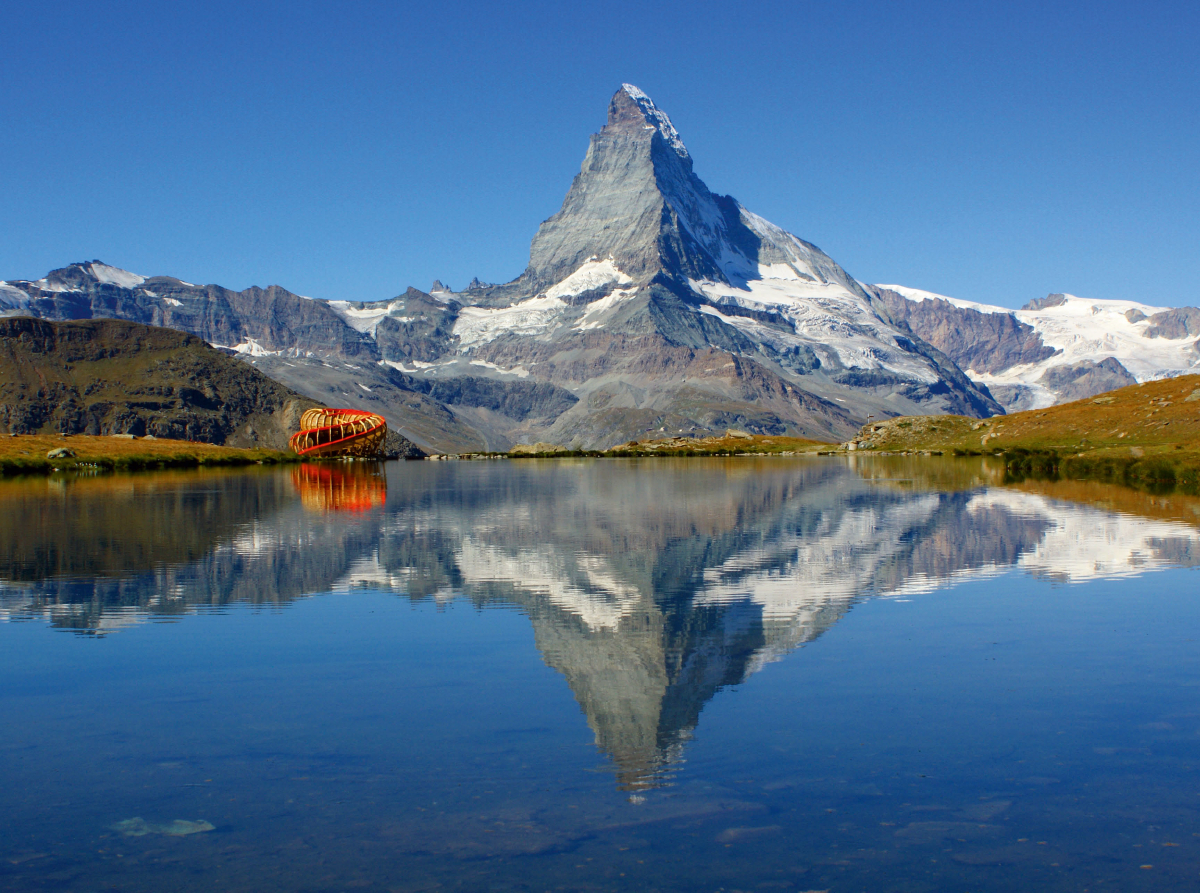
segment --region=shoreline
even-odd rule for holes
[[[63,471],[133,471],[157,469],[285,464],[299,461],[299,457],[282,451],[256,448],[236,448],[197,442],[131,436],[21,434],[0,436],[0,476],[45,475]],[[49,454],[63,449],[73,454],[51,458]]]

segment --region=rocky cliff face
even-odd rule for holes
[[[885,287],[877,287],[879,297],[895,320],[901,322],[917,335],[935,346],[968,373],[996,373],[1021,364],[1036,363],[1054,356],[1059,352],[1043,343],[1041,337],[1033,328],[1010,314],[985,313],[968,307],[958,307],[945,300],[935,298],[918,302],[909,300],[897,292]]]

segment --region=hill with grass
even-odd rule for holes
[[[934,416],[900,417],[866,425],[844,446],[847,450],[886,452],[939,452],[958,455],[1005,454],[1012,468],[1136,480],[1194,481],[1200,469],[1200,376],[1188,375],[1129,386],[1073,402],[982,420],[961,416]]]
[[[297,429],[301,412],[317,404],[197,338],[184,332],[113,319],[55,322],[24,317],[0,319],[0,431],[12,434],[136,435],[247,448],[286,449],[288,435]]]

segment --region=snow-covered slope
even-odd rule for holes
[[[1196,347],[1200,330],[1200,309],[1159,307],[1128,300],[1090,299],[1062,293],[1033,302],[1018,311],[962,300],[899,285],[879,285],[875,288],[892,292],[921,307],[909,314],[909,323],[917,333],[952,356],[974,381],[987,386],[1008,409],[1038,408],[1089,395],[1071,386],[1082,374],[1096,376],[1095,370],[1108,360],[1107,368],[1117,370],[1117,377],[1098,377],[1096,387],[1154,380],[1181,374],[1200,372],[1200,350]],[[993,317],[1007,316],[1029,328],[1046,351],[1043,359],[977,369],[978,360],[988,354],[968,353],[965,345],[951,337],[949,329],[969,330],[976,314]],[[1129,373],[1127,382],[1120,374],[1120,368]],[[946,305],[963,312],[951,314]]]

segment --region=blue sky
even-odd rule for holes
[[[1200,5],[1193,3],[806,3],[262,3],[6,3],[0,10],[0,118],[5,124],[0,146],[0,278],[36,278],[71,261],[97,259],[138,272],[235,287],[276,284],[313,297],[378,301],[438,277],[459,289],[473,276],[501,282],[521,273],[538,223],[557,211],[613,93],[624,80],[640,85],[671,115],[708,186],[821,247],[861,280],[893,282],[1011,307],[1054,291],[1169,305],[1200,304]]]

